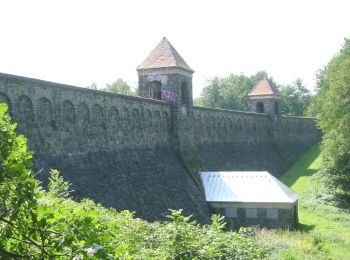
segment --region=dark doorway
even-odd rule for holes
[[[152,83],[151,81],[150,88],[150,97],[154,99],[161,100],[161,83],[157,81],[153,81]]]
[[[264,113],[264,104],[262,102],[258,102],[257,104],[256,102],[256,112],[259,113]]]

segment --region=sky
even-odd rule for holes
[[[183,0],[169,1],[165,0],[129,1],[49,0],[0,0],[0,72],[74,85],[84,87],[95,82],[101,88],[119,78],[125,79],[132,87],[137,87],[138,78],[136,68],[165,36],[195,72],[193,78],[193,89],[195,98],[199,96],[201,90],[210,79],[216,76],[227,76],[231,73],[251,75],[263,69],[280,84],[287,84],[301,77],[309,90],[313,89],[316,71],[326,65],[341,47],[345,37],[350,37],[350,1],[345,0],[315,1],[232,0],[200,1]]]

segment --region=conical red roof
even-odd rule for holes
[[[271,85],[266,75],[264,78],[256,84],[254,88],[248,93],[248,96],[254,96],[271,95],[279,95],[279,93],[277,89]]]
[[[184,60],[176,50],[165,37],[161,41],[152,51],[146,59],[138,66],[137,70],[148,69],[161,68],[176,67],[184,69],[189,71],[194,72],[187,64]]]

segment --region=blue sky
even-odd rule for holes
[[[43,0],[21,1],[0,1],[0,40],[0,72],[14,74],[85,87],[95,81],[100,88],[118,78],[122,78],[133,86],[137,86],[137,77],[136,68],[165,35],[195,72],[194,76],[194,95],[198,96],[206,81],[215,76],[225,76],[231,73],[244,73],[250,75],[259,70],[265,70],[279,83],[288,84],[298,77],[303,79],[309,89],[313,89],[313,81],[316,70],[323,67],[341,47],[344,37],[350,37],[350,2],[337,0],[327,1],[271,1],[222,1],[181,1],[154,0],[142,1],[67,1]]]

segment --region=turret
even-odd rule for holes
[[[265,113],[270,115],[277,116],[280,114],[280,95],[277,89],[271,85],[266,75],[264,78],[256,84],[252,90],[248,94],[249,101],[250,105],[251,112],[261,113]]]

